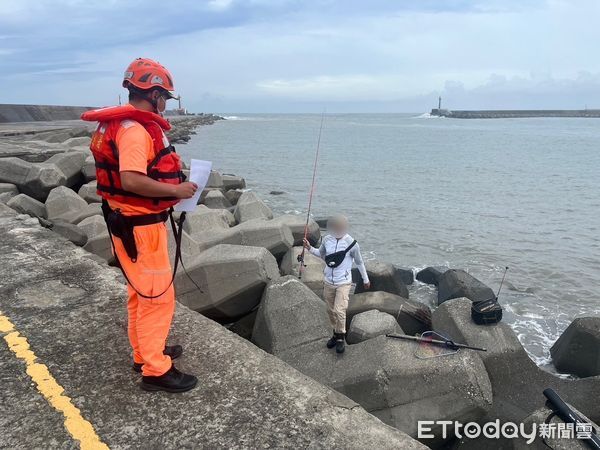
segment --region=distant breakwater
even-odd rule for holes
[[[70,120],[74,120],[79,119],[80,115],[86,111],[92,109],[92,107],[86,106],[70,106],[48,105],[5,104],[0,104],[0,123],[30,122],[41,121]]]
[[[462,119],[492,119],[515,118],[537,118],[542,117],[565,118],[600,118],[600,109],[570,110],[452,110],[435,108],[430,111],[432,116]]]
[[[78,120],[83,113],[97,107],[87,106],[44,105],[12,104],[0,104],[0,123],[42,122],[46,122],[72,120]],[[172,120],[181,120],[185,118],[198,118],[197,125],[210,124],[223,118],[210,114],[180,114],[178,109],[172,111],[167,111],[167,116]]]

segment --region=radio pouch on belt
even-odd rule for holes
[[[132,262],[136,262],[138,254],[134,234],[134,226],[129,222],[128,218],[121,213],[120,210],[111,210],[105,202],[103,202],[102,207],[103,212],[107,226],[111,234],[119,238],[120,239],[127,254]]]

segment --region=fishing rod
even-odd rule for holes
[[[496,296],[496,300],[497,300],[501,291],[503,284],[504,283],[507,272],[510,269],[508,268],[510,267],[506,266],[504,271],[502,279],[499,287],[498,292]]]
[[[386,337],[417,342],[421,342],[428,343],[436,345],[444,346],[451,349],[456,350],[463,348],[473,350],[487,352],[487,349],[468,345],[464,344],[456,343],[450,339],[444,340],[432,339],[414,336],[406,335],[390,334],[386,334]]]
[[[316,150],[313,168],[312,180],[309,195],[307,212],[306,221],[304,229],[303,242],[302,252],[297,259],[300,264],[299,271],[299,279],[301,279],[305,265],[304,262],[304,258],[306,249],[304,245],[304,241],[307,239],[308,233],[308,228],[310,220],[310,216],[314,191],[316,176],[317,169],[320,150],[320,145],[322,133],[325,111],[322,111],[316,149]]]
[[[547,398],[548,404],[552,407],[553,413],[562,419],[566,423],[572,424],[577,428],[578,424],[583,430],[585,426],[589,429],[585,438],[578,438],[586,443],[592,449],[600,450],[600,437],[595,432],[591,423],[587,422],[568,406],[556,392],[552,388],[548,388],[543,391],[543,395]]]

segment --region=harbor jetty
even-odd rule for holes
[[[0,307],[0,360],[3,388],[0,392],[3,408],[0,424],[1,446],[18,449],[42,448],[338,448],[343,449],[508,448],[507,441],[464,437],[455,421],[482,425],[490,421],[538,423],[550,415],[542,391],[550,386],[593,423],[600,421],[599,317],[576,321],[557,342],[552,354],[573,379],[560,378],[535,366],[512,329],[504,323],[477,326],[470,317],[471,302],[484,299],[492,290],[465,271],[433,266],[418,273],[380,260],[366,263],[372,289],[359,286],[349,301],[348,327],[352,342],[342,357],[324,347],[331,333],[322,294],[324,261],[307,254],[301,281],[298,258],[304,236],[305,216],[276,214],[241,176],[213,171],[197,207],[183,223],[182,254],[184,265],[175,277],[178,305],[169,343],[185,347],[178,367],[199,377],[199,387],[182,395],[142,392],[137,386],[140,377],[131,368],[125,309],[126,287],[122,274],[116,269],[95,186],[94,162],[88,147],[92,130],[80,121],[0,123]],[[487,348],[487,352],[461,351],[436,357],[419,357],[417,343],[386,338],[388,332],[416,335],[432,329],[460,343]],[[212,124],[219,116],[207,115],[174,119],[172,135],[183,143],[202,125]],[[410,296],[406,285],[423,282],[438,287],[437,305],[430,305]],[[553,448],[585,448],[581,440],[546,439]],[[323,230],[312,218],[308,224],[308,239],[317,246]],[[427,421],[433,437],[419,435],[419,421]],[[525,448],[525,438],[513,438],[509,448]],[[430,421],[449,421],[448,435]],[[536,437],[531,447],[543,449],[547,444]]]
[[[429,113],[433,116],[461,119],[495,119],[518,118],[540,118],[544,117],[557,118],[600,118],[600,109],[568,110],[452,110],[435,108]]]
[[[453,118],[460,119],[495,119],[518,118],[541,118],[545,117],[554,118],[600,118],[600,109],[566,110],[453,110],[442,108],[442,98],[438,97],[438,107],[431,110],[430,116]]]

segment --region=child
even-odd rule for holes
[[[337,353],[343,353],[345,349],[346,314],[352,282],[351,270],[354,262],[362,277],[365,289],[370,289],[370,284],[366,269],[361,255],[359,246],[353,238],[347,233],[349,225],[347,217],[341,215],[337,215],[328,220],[327,227],[330,233],[323,238],[321,246],[317,249],[312,247],[308,241],[304,239],[304,246],[310,253],[326,261],[324,272],[324,292],[323,297],[327,304],[329,320],[333,329],[333,336],[326,342],[329,349],[335,347]]]

